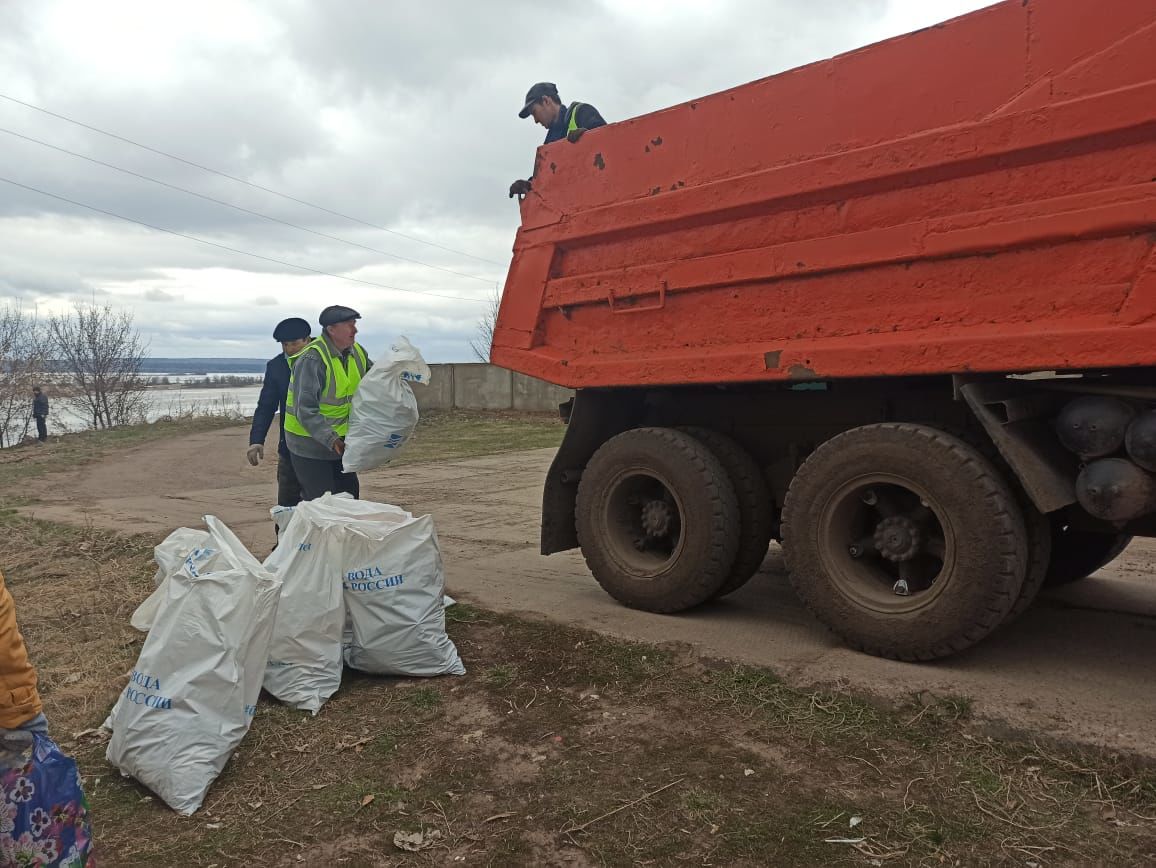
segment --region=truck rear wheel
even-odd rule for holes
[[[805,461],[789,487],[783,514],[784,547],[791,583],[811,611],[852,646],[872,654],[904,660],[930,660],[961,651],[985,637],[1004,620],[1019,597],[1025,579],[1028,545],[1024,520],[1011,490],[990,462],[964,441],[928,426],[888,423],[855,428],[824,443]]]
[[[746,584],[755,574],[767,556],[774,525],[774,514],[771,494],[758,464],[746,449],[730,436],[708,428],[689,427],[680,429],[702,442],[722,464],[735,489],[739,510],[738,550],[730,573],[714,596],[718,598],[731,593]]]
[[[600,446],[583,471],[577,495],[576,528],[581,549],[594,578],[611,596],[629,607],[655,612],[676,612],[698,605],[714,596],[731,573],[738,545],[739,511],[735,490],[723,465],[702,442],[685,433],[669,428],[639,428],[619,434]]]
[[[1044,587],[1052,559],[1052,528],[1048,517],[1038,511],[1032,503],[1025,497],[1020,498],[1021,512],[1024,518],[1028,544],[1028,556],[1025,579],[1018,597],[1004,622],[1005,626],[1014,622],[1033,604],[1040,591]]]
[[[1052,521],[1052,533],[1053,543],[1051,560],[1044,583],[1045,587],[1057,587],[1089,577],[1122,554],[1134,537],[1127,535],[1100,534],[1073,528],[1059,517]]]

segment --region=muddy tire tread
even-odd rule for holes
[[[768,553],[774,525],[774,507],[769,488],[756,461],[740,443],[727,434],[708,428],[691,426],[678,429],[699,440],[711,451],[724,467],[734,487],[739,506],[739,533],[737,554],[730,574],[714,596],[719,599],[741,588],[755,575]]]
[[[628,607],[659,613],[671,613],[689,609],[713,597],[729,575],[737,552],[738,535],[732,531],[738,526],[739,512],[737,497],[725,469],[708,447],[689,435],[674,428],[634,428],[607,440],[596,452],[583,472],[578,488],[576,529],[581,551],[594,577],[607,593]],[[706,522],[709,527],[709,540],[704,551],[692,554],[698,565],[695,569],[680,568],[683,575],[673,588],[655,594],[656,584],[645,588],[646,583],[619,580],[617,567],[603,549],[594,516],[600,504],[602,476],[624,458],[640,451],[682,468],[703,488],[704,496],[698,507],[705,507]]]
[[[1003,622],[1019,598],[1026,570],[1027,545],[1025,524],[1014,495],[993,465],[976,450],[958,438],[931,427],[906,423],[880,423],[854,429],[835,436],[813,452],[798,470],[785,498],[782,521],[785,553],[790,581],[805,604],[848,644],[857,649],[873,655],[914,662],[942,658],[962,651],[983,639]],[[804,553],[791,544],[798,523],[806,523],[807,491],[827,460],[852,444],[858,446],[864,437],[887,442],[906,441],[927,451],[929,456],[949,463],[960,479],[981,492],[982,500],[995,532],[989,544],[999,553],[1000,568],[987,593],[986,603],[952,634],[937,641],[901,643],[865,639],[832,623],[814,597],[816,590],[805,577]]]

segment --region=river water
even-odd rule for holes
[[[261,388],[260,384],[249,386],[241,386],[221,388],[191,387],[167,388],[152,388],[145,393],[146,420],[152,422],[162,418],[186,415],[238,415],[251,416],[255,410]],[[85,419],[62,400],[53,400],[50,394],[49,433],[54,434],[84,430],[89,427]],[[35,435],[34,425],[29,428],[29,433]]]
[[[149,422],[155,422],[167,416],[208,416],[213,415],[252,416],[261,392],[260,383],[249,386],[208,387],[202,386],[180,386],[153,388],[144,393],[144,418]],[[45,390],[49,395],[49,436],[90,429],[89,420],[68,405],[67,400],[54,398],[50,387]],[[36,437],[36,422],[29,421],[27,436]],[[18,427],[11,435],[18,439],[21,432]]]

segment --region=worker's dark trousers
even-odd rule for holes
[[[42,416],[35,416],[38,435],[38,440],[44,443],[47,439],[47,433],[46,418]]]
[[[278,494],[277,502],[279,506],[286,507],[296,506],[302,499],[302,487],[297,477],[290,455],[283,453],[279,453],[278,458],[277,472]]]
[[[359,481],[355,473],[343,473],[341,458],[331,460],[306,458],[292,453],[292,465],[301,488],[301,499],[306,500],[316,499],[327,492],[337,493],[344,492],[351,494],[355,498],[359,497]]]

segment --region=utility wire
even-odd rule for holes
[[[0,181],[16,187],[92,211],[132,223],[160,232],[190,240],[227,251],[291,268],[319,275],[331,277],[383,289],[414,294],[426,297],[434,297],[452,300],[479,303],[488,303],[482,299],[445,295],[398,287],[338,274],[235,248],[199,237],[155,225],[59,195],[0,176]]]
[[[406,262],[490,284],[495,279],[468,274],[396,254],[316,230],[270,215],[255,211],[110,163],[73,151],[15,131],[0,127],[0,132],[113,170],[253,216],[268,220],[285,226]]]
[[[201,164],[168,152],[152,147],[5,94],[0,93],[0,98],[89,130],[199,169],[311,208],[422,244],[501,267],[502,263],[400,232],[293,196]]]

